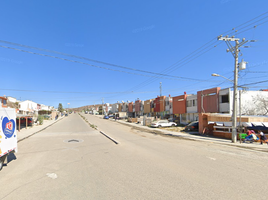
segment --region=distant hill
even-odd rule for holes
[[[102,105],[100,104],[96,104],[98,105],[93,106],[95,105],[80,106],[82,107],[74,108],[70,108],[70,110],[78,112],[82,112],[80,111],[85,110],[89,109],[89,111],[91,107],[98,107]]]

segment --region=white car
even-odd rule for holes
[[[178,125],[174,122],[170,122],[167,120],[159,120],[161,121],[153,122],[152,121],[151,127],[159,127],[157,128],[162,127],[171,127],[172,126],[173,127]]]

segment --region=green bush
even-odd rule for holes
[[[40,115],[38,117],[39,124],[42,125],[44,120],[44,117]]]

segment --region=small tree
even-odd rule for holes
[[[63,103],[59,103],[58,107],[58,111],[61,112],[65,111],[64,110],[62,104]]]
[[[39,124],[42,125],[43,123],[44,117],[40,115],[38,117]]]
[[[268,113],[268,104],[267,97],[266,97],[263,95],[257,95],[254,99],[254,103],[256,106],[257,113],[255,114],[260,115],[267,115]]]

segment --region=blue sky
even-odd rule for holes
[[[160,95],[160,81],[162,85],[162,95],[178,96],[184,93],[195,94],[200,90],[216,87],[226,88],[231,87],[231,83],[220,77],[212,77],[211,73],[217,73],[233,80],[234,60],[232,54],[226,52],[227,47],[226,43],[217,40],[217,36],[223,33],[250,40],[257,40],[257,42],[245,44],[251,48],[241,48],[242,55],[239,60],[243,59],[248,62],[247,69],[239,73],[239,85],[248,84],[250,90],[268,89],[267,75],[268,59],[268,44],[267,40],[268,26],[268,2],[264,0],[171,0],[167,1],[161,0],[132,0],[101,1],[83,0],[72,1],[68,0],[30,0],[22,1],[18,0],[8,1],[1,0],[0,5],[0,24],[1,28],[0,47],[0,63],[2,75],[0,81],[0,96],[11,96],[21,100],[30,100],[40,103],[57,107],[60,102],[65,108],[69,102],[71,107],[77,107],[86,105],[101,104],[103,99],[105,103],[114,103],[118,101],[134,101],[138,98],[144,100],[154,98]]]

